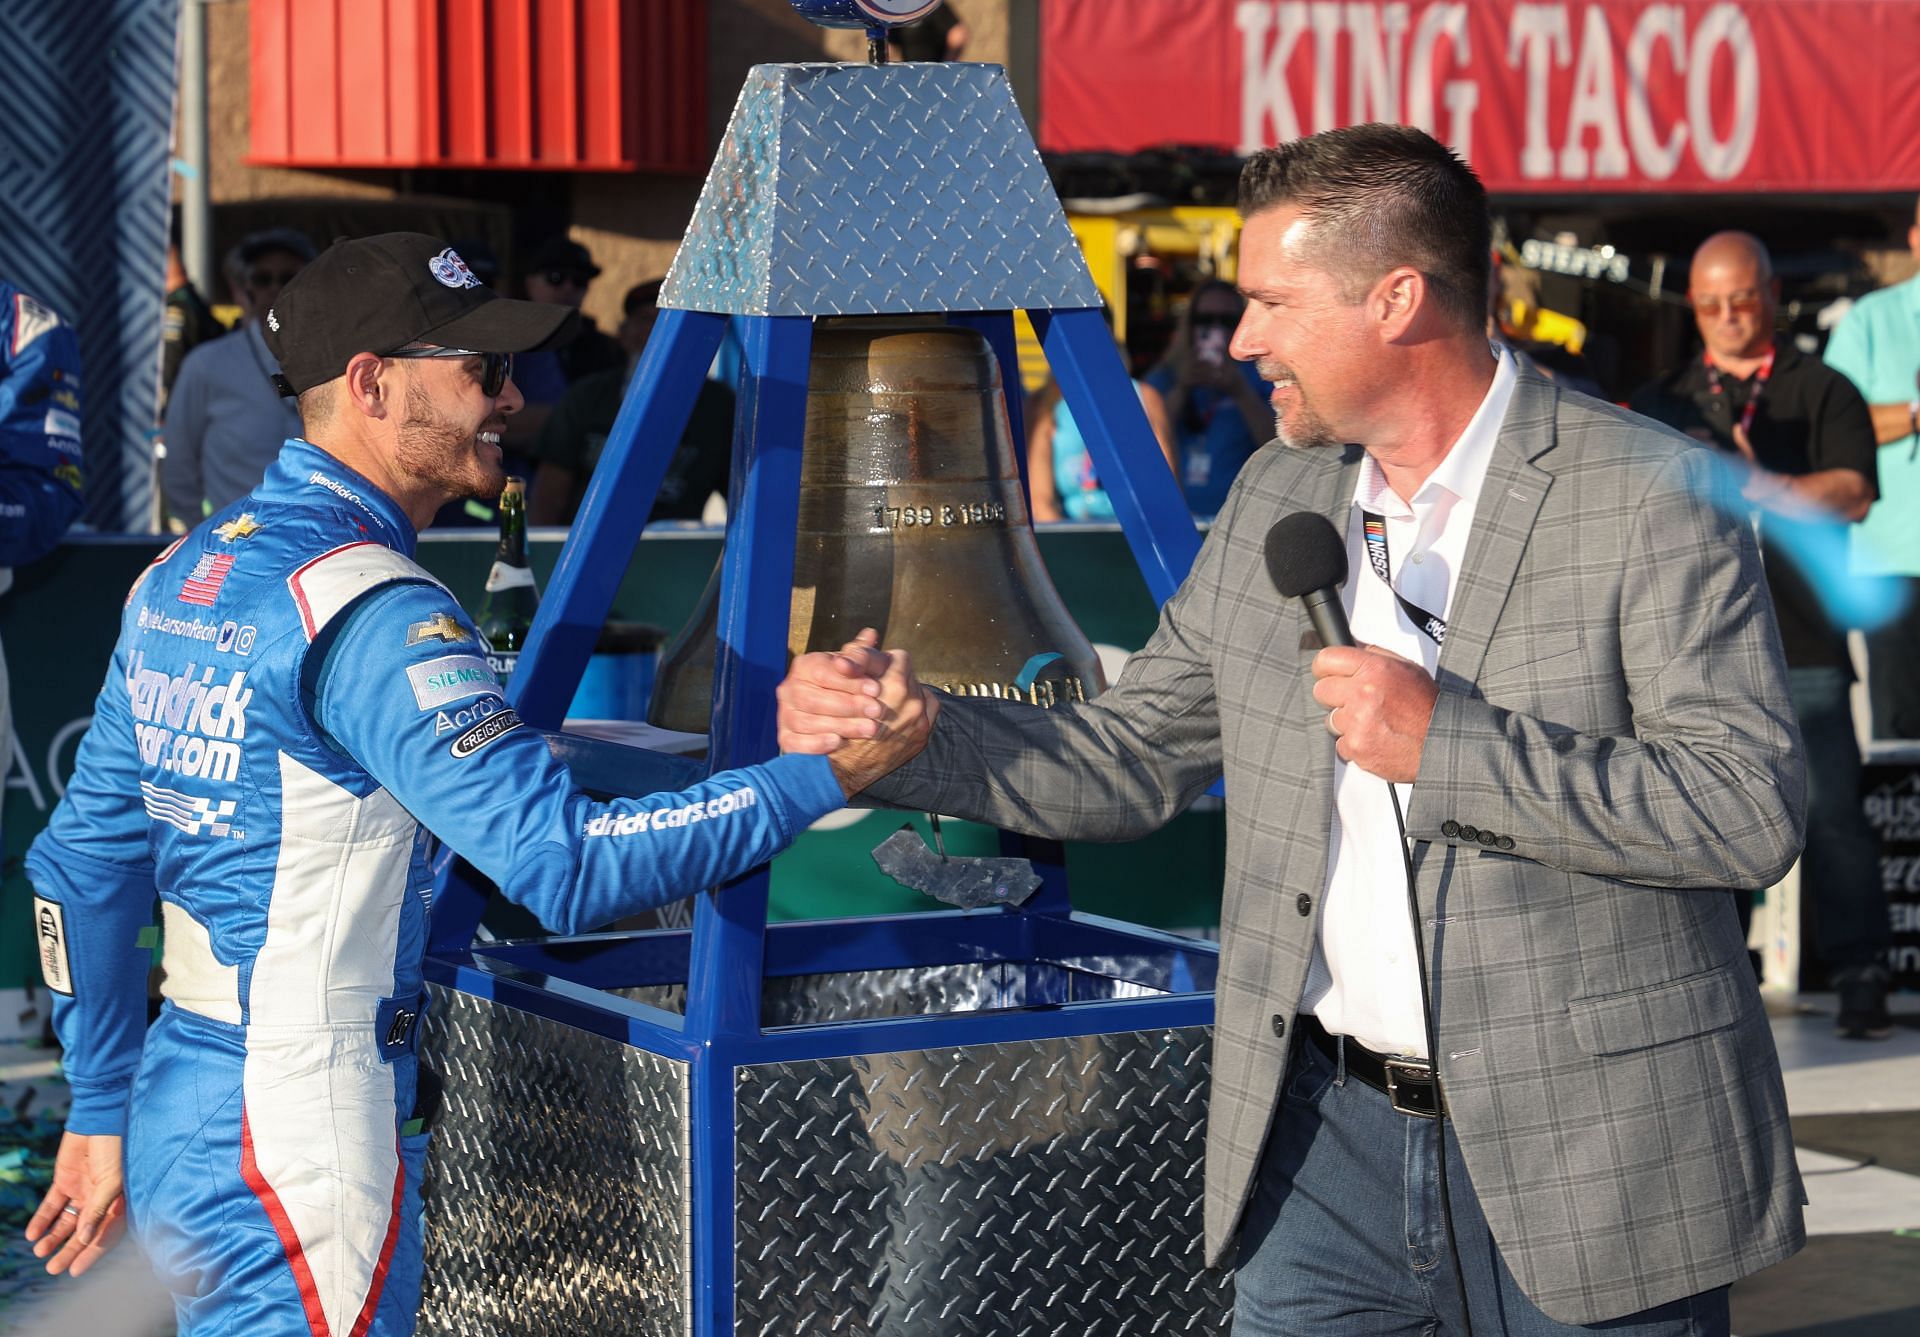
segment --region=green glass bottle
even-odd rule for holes
[[[488,662],[504,685],[509,680],[528,635],[540,599],[527,552],[525,481],[518,477],[509,477],[498,506],[500,538],[476,621],[486,649]]]

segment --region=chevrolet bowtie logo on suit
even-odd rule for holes
[[[216,536],[229,543],[249,538],[261,529],[251,513],[244,513],[217,527],[213,531]]]
[[[438,640],[453,644],[463,643],[473,639],[458,622],[449,615],[443,613],[427,620],[411,624],[407,629],[406,645],[411,646],[430,640]]]

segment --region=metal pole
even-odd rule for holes
[[[1006,64],[1009,80],[1015,100],[1029,127],[1036,130],[1040,123],[1040,16],[1041,0],[1008,0],[1008,46]]]
[[[207,301],[226,301],[225,285],[216,285],[210,206],[206,8],[204,0],[182,0],[183,31],[181,48],[180,141],[182,188],[182,261],[190,280]]]

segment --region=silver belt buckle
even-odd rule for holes
[[[1442,1111],[1439,1081],[1430,1063],[1407,1059],[1383,1058],[1383,1066],[1390,1102],[1396,1111],[1409,1116],[1430,1119],[1438,1117]],[[1402,1082],[1409,1078],[1414,1079],[1403,1092]]]

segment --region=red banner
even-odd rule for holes
[[[1920,189],[1920,4],[1910,0],[1684,0],[1678,3],[1522,3],[1515,0],[1360,0],[1051,0],[1042,7],[1041,144],[1050,151],[1131,150],[1170,144],[1203,145],[1243,153],[1336,126],[1379,120],[1418,124],[1462,152],[1494,193],[1882,191]]]

